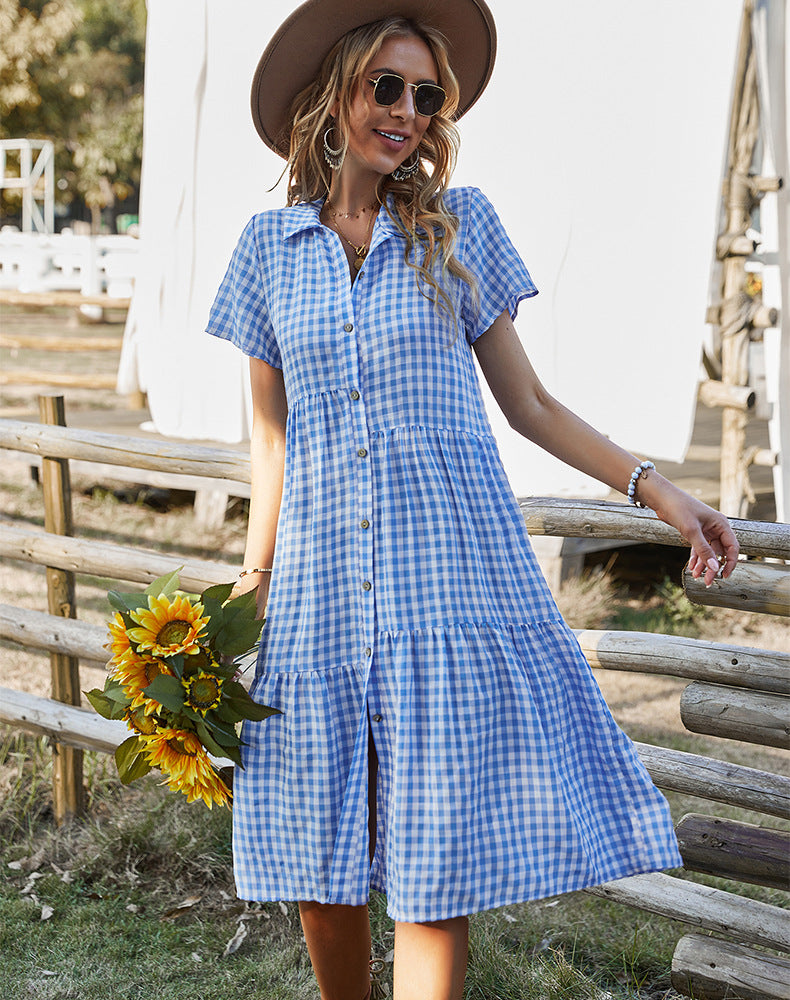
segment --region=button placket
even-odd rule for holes
[[[359,387],[359,372],[354,365],[354,370],[349,373],[353,385],[348,391],[349,406],[351,413],[351,425],[356,443],[356,454],[353,458],[356,482],[357,522],[359,529],[356,534],[358,578],[361,601],[361,615],[358,654],[362,656],[361,666],[366,669],[370,668],[373,652],[373,641],[375,634],[375,609],[373,563],[373,534],[370,530],[369,512],[372,508],[372,473],[369,456],[369,434],[364,396]],[[358,339],[356,327],[349,322],[343,328],[349,333],[353,331]]]

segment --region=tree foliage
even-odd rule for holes
[[[52,139],[55,144],[58,201],[68,203],[77,198],[91,208],[96,222],[101,209],[129,197],[139,184],[141,158],[145,24],[145,0],[0,0],[0,138]]]

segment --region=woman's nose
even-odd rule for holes
[[[414,102],[414,93],[413,88],[408,85],[404,87],[404,92],[391,108],[391,114],[397,117],[408,119],[412,119],[416,117],[416,110]]]

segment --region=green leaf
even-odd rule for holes
[[[214,585],[206,589],[202,594],[201,599],[204,604],[207,600],[216,601],[221,605],[225,603],[229,597],[235,585],[235,581],[230,583]]]
[[[219,757],[227,756],[226,749],[221,746],[214,738],[208,726],[201,720],[197,725],[196,730],[201,742],[209,753]]]
[[[88,692],[83,692],[90,703],[98,714],[106,719],[111,719],[114,708],[116,703],[105,695],[99,688],[95,688]]]
[[[215,648],[224,655],[239,656],[246,653],[252,649],[258,641],[263,624],[262,620],[236,620],[226,623],[216,636],[214,640]]]
[[[147,596],[156,597],[162,595],[170,596],[176,593],[179,588],[179,574],[183,568],[182,566],[172,572],[161,576],[150,583],[143,593]]]
[[[120,779],[123,784],[127,784],[151,770],[142,752],[144,745],[138,736],[134,735],[125,740],[115,751],[115,758]],[[138,760],[141,756],[143,760]]]
[[[159,673],[143,691],[145,695],[174,712],[183,712],[185,703],[185,691],[181,682],[178,678]]]
[[[283,714],[280,710],[259,704],[252,699],[246,689],[238,682],[227,682],[224,686],[224,692],[229,706],[240,713],[244,719],[252,721],[260,721],[275,714]]]
[[[111,590],[107,595],[109,603],[118,611],[125,615],[130,611],[148,607],[147,599],[140,593],[124,593]]]

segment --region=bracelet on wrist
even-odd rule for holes
[[[242,579],[244,577],[248,575],[264,573],[271,573],[273,569],[269,568],[254,567],[256,568],[251,568],[243,569],[238,575],[238,579]]]
[[[652,469],[655,470],[655,464],[650,461],[644,461],[637,465],[631,475],[627,489],[627,494],[629,503],[640,508],[644,508],[647,506],[636,498],[637,483],[640,478],[647,478],[648,470]]]

